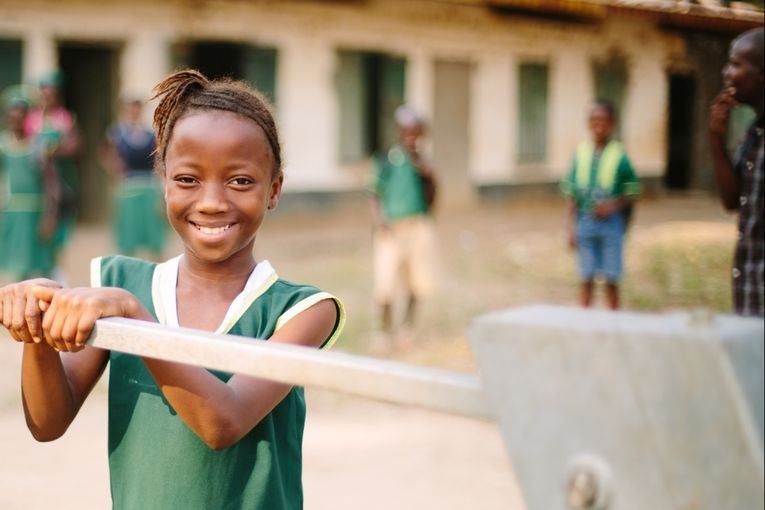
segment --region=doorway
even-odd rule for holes
[[[22,41],[15,39],[0,39],[0,93],[4,93],[8,87],[18,85],[22,83]],[[5,116],[0,114],[0,129],[4,129],[5,125]]]
[[[277,104],[276,85],[277,61],[278,57],[276,48],[220,41],[179,41],[172,47],[172,57],[176,68],[190,67],[198,70],[210,79],[229,78],[248,81],[251,85],[267,96],[272,103]]]
[[[117,82],[119,47],[115,43],[60,42],[58,49],[59,66],[64,76],[63,93],[63,103],[75,116],[81,139],[80,155],[77,159],[78,169],[78,183],[75,191],[79,219],[89,221],[105,221],[108,217],[110,195],[103,191],[109,189],[108,178],[99,161],[99,157],[105,142],[105,134],[109,126],[116,119],[117,95]]]
[[[668,189],[685,190],[689,188],[692,178],[692,161],[694,136],[694,105],[696,89],[695,78],[690,74],[671,74],[669,78],[669,90],[668,143],[667,165],[664,178],[664,184]]]

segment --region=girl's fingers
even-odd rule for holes
[[[25,312],[26,308],[26,297],[24,293],[16,293],[13,298],[12,309],[11,324],[12,330],[16,333],[17,339],[23,342],[31,342],[32,339],[26,324]]]
[[[71,352],[75,346],[75,340],[77,335],[79,320],[80,319],[79,314],[73,313],[67,313],[62,320],[62,325],[60,333],[60,339],[66,347],[67,351]]]
[[[29,342],[31,339],[24,324],[24,317],[23,308],[24,304],[23,297],[19,297],[16,292],[4,292],[2,295],[2,304],[0,304],[2,308],[2,323],[8,330],[14,340],[21,342]]]
[[[12,295],[8,292],[4,292],[2,296],[2,302],[0,306],[2,306],[2,325],[9,329],[11,328],[12,312]]]
[[[57,289],[52,287],[48,287],[46,281],[40,280],[41,285],[35,285],[36,282],[24,282],[7,286],[0,290],[0,323],[7,328],[15,340],[25,342],[41,342],[43,333],[41,322],[42,321],[41,312],[46,309],[47,305],[41,306],[38,297],[34,294],[38,294],[46,301],[50,301]]]
[[[85,343],[89,338],[95,325],[96,320],[99,318],[99,314],[92,310],[88,310],[83,314],[78,323],[76,332],[75,343],[77,347],[77,350],[83,348]]]
[[[61,320],[56,312],[58,311],[58,305],[55,301],[50,304],[48,311],[43,315],[42,326],[44,337],[47,343],[57,350],[60,350],[60,346],[58,341],[60,337],[58,334],[60,330],[60,326],[58,324]]]
[[[51,287],[37,285],[31,288],[31,294],[41,300],[50,303],[53,299],[56,293],[59,289]]]
[[[28,298],[24,306],[24,316],[27,329],[32,339],[35,343],[39,343],[42,341],[41,318],[41,313],[39,305],[40,301],[35,298]]]

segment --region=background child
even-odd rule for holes
[[[55,254],[65,247],[71,237],[75,224],[76,197],[79,185],[78,171],[75,160],[80,151],[81,142],[74,115],[62,104],[61,90],[64,78],[60,71],[51,71],[40,77],[37,83],[39,91],[39,102],[35,107],[31,108],[25,122],[26,135],[33,137],[44,149],[52,160],[58,175],[59,185],[58,219],[54,240]],[[63,275],[54,266],[55,278],[63,281]]]
[[[765,179],[764,159],[765,149],[765,133],[763,88],[764,80],[764,31],[762,27],[745,32],[732,42],[728,62],[723,70],[724,88],[714,101],[710,113],[709,129],[710,145],[719,195],[725,209],[739,211],[738,232],[732,278],[734,309],[737,314],[751,316],[765,316],[765,229],[763,188]],[[727,152],[726,143],[731,108],[741,104],[754,108],[756,117],[750,126],[733,162]]]
[[[419,146],[425,127],[423,120],[410,108],[403,106],[396,109],[395,118],[399,133],[399,142],[389,149],[386,155],[378,160],[371,202],[373,219],[375,225],[374,242],[374,292],[380,315],[380,329],[372,347],[377,354],[386,354],[390,349],[394,330],[393,305],[396,292],[403,289],[406,299],[404,316],[398,332],[398,344],[402,347],[410,347],[414,339],[413,331],[418,300],[427,295],[433,284],[433,270],[436,263],[436,251],[435,230],[430,212],[435,198],[435,179],[433,169],[423,157]]]
[[[0,172],[2,196],[0,196],[0,271],[13,280],[44,276],[49,277],[54,267],[54,244],[52,239],[56,226],[57,213],[58,181],[51,161],[30,136],[25,133],[24,127],[28,109],[28,100],[12,91],[5,94],[7,129],[0,134]]]
[[[622,274],[623,242],[626,226],[626,212],[631,213],[631,202],[640,192],[640,183],[621,143],[611,139],[614,127],[615,115],[613,106],[608,101],[598,100],[591,109],[589,121],[592,141],[583,142],[577,149],[572,169],[567,178],[561,184],[561,189],[570,199],[569,217],[567,225],[569,245],[578,250],[579,268],[581,279],[580,304],[588,308],[592,302],[595,276],[601,275],[605,278],[607,303],[609,308],[618,309],[620,305],[618,285]]]
[[[306,408],[302,389],[241,375],[231,375],[186,365],[83,347],[98,317],[121,316],[278,342],[318,347],[332,344],[345,323],[342,307],[334,297],[315,288],[282,281],[268,262],[253,259],[254,240],[267,211],[278,205],[282,184],[280,144],[272,115],[262,96],[238,81],[211,82],[197,72],[181,70],[156,86],[159,102],[154,119],[158,143],[156,166],[165,183],[168,218],[185,245],[182,256],[160,264],[119,256],[93,260],[93,288],[60,289],[49,280],[32,280],[0,289],[2,323],[17,340],[24,342],[22,369],[23,402],[29,429],[38,440],[53,440],[63,434],[109,361],[109,461],[114,509],[221,508],[285,509],[302,507],[301,442]]]
[[[156,145],[155,135],[142,121],[142,103],[139,99],[124,102],[121,121],[110,128],[107,134],[107,143],[103,160],[104,166],[119,182],[115,203],[114,218],[114,230],[116,245],[121,254],[132,255],[141,250],[147,250],[155,260],[160,260],[165,243],[166,225],[161,191],[153,170],[153,155]]]

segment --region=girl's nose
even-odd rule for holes
[[[229,211],[229,203],[226,197],[224,186],[218,184],[208,183],[202,187],[202,193],[197,205],[198,211],[210,214],[214,214]]]

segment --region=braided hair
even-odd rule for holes
[[[155,86],[153,99],[160,99],[153,116],[153,125],[157,138],[157,145],[155,153],[155,168],[162,175],[165,171],[165,158],[167,147],[176,123],[190,112],[214,110],[227,111],[241,115],[255,122],[263,131],[270,146],[273,164],[273,177],[281,175],[282,169],[281,148],[277,130],[269,102],[262,94],[244,82],[227,79],[210,80],[197,70],[180,70],[172,74]]]

